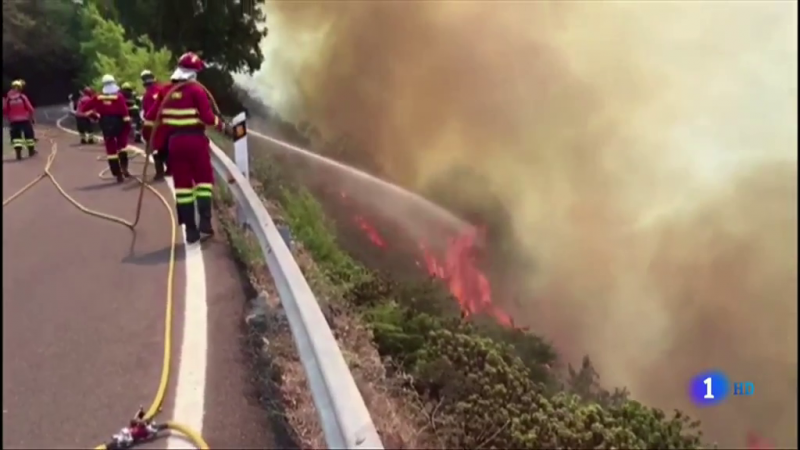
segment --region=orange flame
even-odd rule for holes
[[[491,284],[487,277],[479,268],[474,256],[476,244],[482,236],[483,231],[477,228],[473,228],[450,240],[443,255],[435,255],[433,251],[429,249],[425,242],[418,243],[425,270],[432,276],[440,279],[447,284],[449,291],[458,302],[465,317],[481,314],[485,314],[493,318],[503,326],[514,327],[511,317],[493,304]],[[387,243],[374,226],[362,215],[355,215],[352,220],[374,246],[384,249],[388,248]],[[349,196],[344,192],[340,192],[340,196],[343,202],[348,203]]]

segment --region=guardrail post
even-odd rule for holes
[[[234,159],[237,167],[248,182],[250,181],[249,164],[249,153],[247,135],[246,116],[246,112],[241,112],[231,120],[231,124],[233,128],[234,144]],[[246,223],[243,210],[241,205],[237,203],[237,221],[240,226],[244,227]]]
[[[246,116],[246,112],[241,112],[231,120],[231,124],[233,128],[234,144],[234,162],[249,183],[250,180],[249,165],[249,157],[247,137]]]

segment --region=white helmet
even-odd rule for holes
[[[148,77],[152,77],[153,75],[153,74],[150,70],[146,70],[146,69],[141,72],[140,77],[143,78]]]
[[[105,85],[106,84],[110,84],[115,83],[115,79],[112,75],[108,74],[105,75],[104,74],[101,80],[101,83]]]

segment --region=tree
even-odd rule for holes
[[[98,6],[94,4],[88,4],[82,12],[82,25],[88,32],[88,39],[80,45],[81,51],[86,61],[91,62],[87,65],[83,78],[85,82],[98,85],[103,74],[112,74],[121,83],[125,81],[136,82],[139,78],[140,72],[145,69],[151,70],[158,78],[165,79],[169,77],[171,67],[172,55],[169,50],[162,48],[157,48],[148,37],[142,36],[133,41],[125,38],[125,31],[121,25],[111,20],[104,18]]]
[[[251,72],[259,68],[264,59],[259,45],[268,32],[264,24],[266,19],[261,7],[265,0],[140,0],[136,1],[122,0],[104,0],[114,4],[120,21],[130,36],[147,35],[157,47],[165,47],[177,55],[189,50],[197,52],[207,61],[220,67],[224,72],[239,71]]]
[[[78,50],[79,43],[83,36],[80,29],[79,8],[70,0],[27,1],[23,0],[4,0],[3,5],[3,79],[5,84],[14,78],[23,78],[38,88],[28,92],[34,102],[45,102],[64,98],[65,92],[58,93],[67,89],[82,63]]]

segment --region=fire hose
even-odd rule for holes
[[[58,147],[55,141],[51,139],[51,151],[47,158],[43,172],[15,193],[3,201],[3,208],[17,199],[46,177],[65,199],[83,213],[93,217],[120,224],[134,231],[141,217],[141,210],[145,191],[148,190],[154,194],[169,213],[171,225],[171,242],[168,267],[163,357],[160,381],[154,400],[147,410],[140,408],[132,420],[106,443],[96,446],[94,450],[124,450],[161,437],[164,431],[171,430],[183,435],[199,449],[208,450],[209,446],[201,435],[188,427],[175,422],[156,423],[155,418],[162,408],[170,377],[170,366],[172,355],[172,333],[174,302],[173,297],[178,227],[176,216],[171,203],[155,188],[145,181],[152,148],[152,139],[161,124],[161,119],[164,103],[162,102],[157,112],[156,119],[151,132],[151,138],[147,144],[144,153],[145,157],[141,177],[132,177],[141,184],[133,221],[87,208],[68,193],[53,175],[51,169],[58,153]],[[212,94],[202,84],[197,83],[204,89],[216,113],[219,113],[218,105]],[[185,83],[177,83],[165,92],[165,99]],[[98,176],[102,179],[108,179],[106,167]],[[131,160],[142,154],[140,150],[131,155]],[[107,161],[107,156],[98,156],[97,161]],[[127,148],[122,150],[131,153]],[[194,80],[186,83],[196,83]]]

